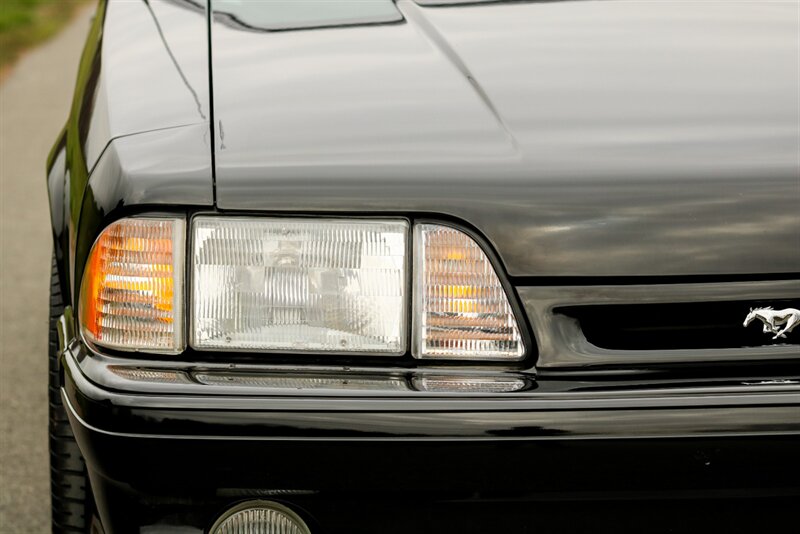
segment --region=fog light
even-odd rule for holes
[[[281,534],[310,534],[310,530],[300,517],[288,508],[277,503],[266,501],[250,501],[239,505],[229,510],[219,518],[209,530],[210,534],[253,534],[260,533]]]

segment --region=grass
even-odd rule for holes
[[[8,69],[24,50],[44,41],[59,31],[64,25],[70,21],[73,13],[90,0],[0,0],[0,73]]]

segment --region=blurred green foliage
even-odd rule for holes
[[[73,12],[78,8],[92,0],[0,0],[0,69],[7,67],[17,58],[21,51],[45,40],[54,34],[69,21]]]

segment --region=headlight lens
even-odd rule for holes
[[[518,360],[524,355],[524,347],[519,328],[505,291],[490,261],[479,245],[466,234],[456,229],[440,225],[422,224],[415,227],[414,317],[415,323],[413,352],[417,358],[436,358],[478,360]]]
[[[342,353],[403,354],[406,350],[407,295],[406,256],[408,226],[406,221],[253,218],[237,217],[196,217],[193,221],[193,329],[191,343],[196,349],[235,350],[307,351]]]
[[[84,337],[97,345],[120,350],[142,350],[173,353],[182,351],[184,346],[183,327],[183,278],[185,225],[183,219],[167,218],[128,218],[112,223],[100,235],[93,246],[86,265],[81,286],[80,309],[80,323]]]

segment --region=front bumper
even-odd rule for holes
[[[297,511],[317,533],[626,531],[669,532],[703,531],[711,526],[737,533],[788,517],[800,495],[800,388],[795,381],[724,382],[663,387],[589,387],[583,382],[544,386],[517,372],[533,385],[523,391],[504,394],[435,393],[415,391],[270,391],[263,388],[210,386],[190,380],[180,383],[122,378],[118,368],[140,369],[149,362],[116,359],[91,353],[78,342],[62,354],[63,396],[78,441],[85,458],[105,532],[203,532],[229,505],[255,498],[280,501]],[[199,368],[223,373],[234,366],[186,365],[180,371],[190,377]],[[255,366],[235,366],[236,372],[269,373],[277,369]],[[351,368],[326,368],[330,375],[349,377],[361,372]],[[386,377],[419,374],[420,370],[385,370]],[[468,372],[445,367],[439,374]],[[471,373],[500,373],[490,369]]]

